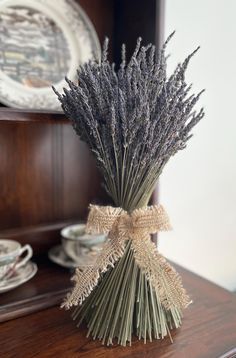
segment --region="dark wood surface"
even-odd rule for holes
[[[108,199],[101,187],[101,179],[95,164],[94,160],[85,144],[81,142],[74,132],[70,123],[63,114],[0,108],[0,239],[11,239],[19,241],[22,245],[30,243],[34,252],[33,261],[43,254],[46,259],[49,248],[60,242],[60,230],[69,224],[85,220],[88,210],[88,206],[90,202],[106,203]],[[0,322],[9,319],[53,305],[61,299],[70,283],[68,273],[55,266],[46,267],[39,262],[39,271],[35,277],[27,283],[16,289],[4,294],[0,295]]]
[[[94,160],[85,144],[81,142],[74,132],[70,123],[61,113],[34,112],[21,110],[6,109],[0,108],[0,114],[0,239],[11,239],[19,241],[22,245],[30,243],[34,252],[34,259],[41,255],[46,256],[49,248],[60,242],[60,230],[67,225],[86,219],[89,203],[109,204],[109,199],[101,187],[101,178],[96,167]],[[0,295],[0,321],[16,317],[45,307],[58,301],[67,286],[63,278],[54,280],[54,270],[42,271],[40,265],[39,272],[35,279],[4,296]],[[48,284],[51,279],[54,284]],[[41,290],[44,286],[45,281],[45,291]]]
[[[60,303],[71,286],[70,278],[73,271],[59,266],[49,261],[48,256],[43,256],[32,260],[37,263],[38,269],[37,274],[28,282],[8,292],[0,294],[0,323],[18,317],[53,306]]]
[[[178,271],[182,274],[184,284],[191,295],[194,302],[185,312],[183,326],[172,334],[175,343],[171,344],[168,338],[162,341],[149,342],[145,345],[140,341],[134,340],[132,346],[126,348],[115,345],[111,347],[102,346],[99,341],[94,341],[90,338],[86,338],[86,328],[77,329],[68,312],[55,307],[4,323],[0,324],[0,337],[1,357],[7,358],[14,357],[61,357],[71,358],[75,357],[118,358],[122,357],[141,358],[203,358],[234,357],[236,345],[236,298],[233,294],[185,270],[178,267]]]
[[[119,64],[121,57],[120,51],[122,43],[126,43],[127,53],[127,57],[129,58],[133,51],[138,37],[142,38],[144,44],[154,43],[159,49],[163,41],[163,36],[164,28],[163,24],[164,18],[163,14],[164,12],[164,0],[150,0],[146,1],[140,0],[114,0],[114,30],[113,37],[115,46],[114,47],[114,62]]]
[[[113,33],[115,17],[113,16],[114,12],[114,2],[117,0],[76,0],[86,13],[94,26],[101,44],[104,42],[105,37],[109,37],[110,41],[111,49],[113,42]],[[112,61],[112,56],[111,59]]]
[[[23,245],[30,243],[33,250],[35,256],[41,255],[47,253],[50,248],[55,245],[60,243],[60,232],[63,228],[67,226],[78,222],[78,220],[67,220],[59,222],[55,222],[51,224],[44,224],[26,227],[9,229],[5,230],[1,230],[0,235],[0,239],[14,240],[18,241]]]
[[[0,230],[25,227],[75,219],[85,219],[89,202],[103,199],[105,195],[102,191],[100,177],[93,159],[85,143],[81,142],[74,132],[70,123],[61,114],[41,113],[31,113],[20,111],[6,111],[0,110],[0,182],[1,186],[0,195]]]

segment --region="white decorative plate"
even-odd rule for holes
[[[81,64],[91,59],[100,57],[100,45],[95,31],[89,19],[79,5],[72,0],[0,0],[0,102],[13,107],[19,108],[60,110],[60,106],[57,98],[51,88],[53,84],[60,93],[65,83],[65,76],[72,80],[76,80],[76,71]]]
[[[19,268],[12,277],[9,278],[0,282],[0,293],[6,292],[15,288],[30,280],[36,273],[38,269],[36,264],[30,261],[28,261],[26,265]]]

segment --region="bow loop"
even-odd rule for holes
[[[136,228],[140,230],[143,230],[147,235],[154,234],[160,231],[166,231],[171,229],[169,218],[163,206],[159,205],[155,205],[153,206],[149,206],[139,209],[134,210],[131,215],[132,218]]]
[[[90,234],[108,234],[111,230],[114,224],[121,215],[127,213],[121,208],[117,208],[109,206],[104,206],[90,205],[90,210],[87,222],[86,228],[86,232]]]

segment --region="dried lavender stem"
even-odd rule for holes
[[[94,155],[103,176],[105,188],[115,204],[130,212],[147,204],[155,186],[157,180],[168,160],[180,150],[184,149],[191,136],[192,129],[204,116],[203,108],[196,112],[194,108],[202,92],[190,95],[191,87],[185,81],[185,74],[190,60],[198,49],[194,51],[177,67],[172,75],[168,77],[166,72],[167,60],[165,53],[167,45],[174,33],[172,33],[158,53],[153,45],[141,46],[141,39],[138,38],[134,53],[127,64],[125,46],[122,46],[122,62],[116,73],[114,66],[108,62],[108,39],[105,39],[101,61],[92,61],[81,66],[78,72],[78,85],[68,80],[69,90],[64,88],[64,93],[60,94],[54,89],[65,113],[71,120],[76,133],[86,142]],[[154,290],[147,278],[135,261],[130,241],[128,239],[124,255],[105,273],[96,287],[80,307],[76,307],[73,313],[73,319],[78,321],[79,326],[83,320],[87,322],[88,332],[92,337],[101,339],[103,343],[112,344],[115,337],[121,345],[131,344],[131,337],[133,333],[140,339],[148,340],[164,338],[167,334],[171,338],[170,330],[181,326],[182,312],[177,306],[167,310],[161,302],[158,290]],[[169,286],[161,272],[164,288],[168,295]]]

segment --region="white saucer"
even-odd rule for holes
[[[14,275],[9,278],[2,281],[0,281],[0,293],[2,293],[13,289],[17,287],[30,280],[36,273],[38,269],[36,264],[31,261],[28,261],[25,266],[19,268],[14,274]]]
[[[93,264],[95,260],[97,255],[95,254],[89,255],[91,254],[85,254],[80,256],[76,262],[69,258],[65,253],[62,247],[62,245],[58,245],[51,248],[48,253],[48,256],[51,261],[63,267],[67,268],[71,268],[71,269],[80,267],[83,268],[87,266],[89,266]]]

